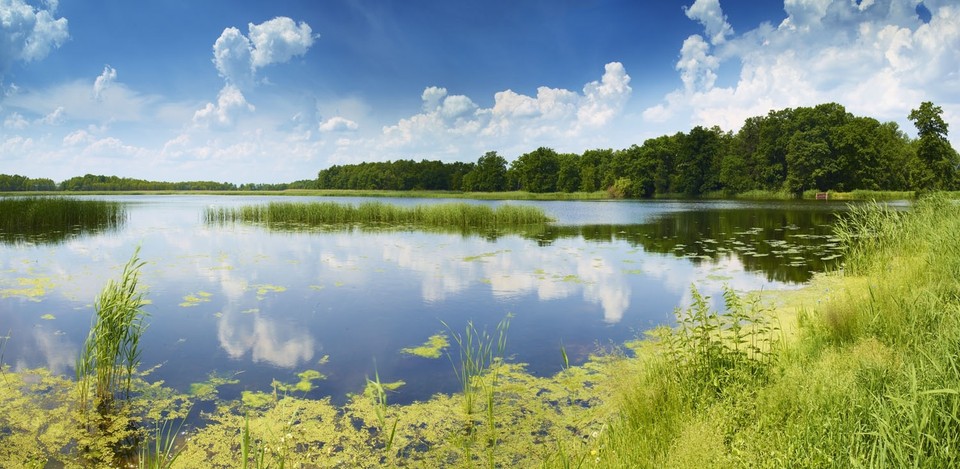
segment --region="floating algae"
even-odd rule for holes
[[[401,352],[410,355],[432,359],[439,358],[444,350],[449,346],[449,341],[446,334],[441,333],[430,336],[425,343],[419,346],[401,349]]]

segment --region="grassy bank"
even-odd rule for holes
[[[876,206],[860,209],[839,229],[849,248],[845,270],[814,282],[806,295],[793,293],[793,308],[780,316],[784,325],[778,341],[760,361],[728,352],[730,343],[705,339],[716,330],[689,342],[681,354],[672,348],[683,328],[662,338],[639,375],[622,380],[620,414],[590,454],[603,467],[958,467],[960,459],[960,319],[960,205],[941,198],[922,200],[913,212],[892,212]],[[725,328],[728,339],[732,323],[718,320],[698,322]]]
[[[377,202],[367,202],[356,205],[331,202],[303,203],[272,202],[267,204],[236,207],[211,207],[206,209],[204,216],[207,223],[230,223],[234,222],[259,223],[270,225],[298,225],[312,226],[366,224],[391,225],[409,225],[427,227],[457,227],[494,228],[547,223],[552,220],[538,207],[519,205],[504,205],[494,208],[484,205],[461,203],[429,204],[407,207]]]

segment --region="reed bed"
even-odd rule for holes
[[[552,221],[543,210],[536,207],[520,205],[505,205],[494,208],[488,206],[464,203],[454,203],[419,205],[412,207],[405,207],[379,202],[367,202],[355,205],[331,202],[305,203],[272,202],[264,205],[252,205],[237,207],[210,207],[204,213],[206,223],[219,224],[239,222],[261,224],[272,226],[318,226],[363,224],[382,225],[411,225],[425,227],[453,227],[496,228],[527,225],[543,224]]]
[[[113,201],[89,200],[61,197],[38,196],[36,197],[0,197],[0,242],[15,243],[27,241],[52,242],[63,241],[68,235],[118,229],[126,220],[126,212],[122,203]]]

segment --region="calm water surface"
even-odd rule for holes
[[[574,363],[585,361],[590,352],[634,338],[650,327],[673,322],[673,309],[689,302],[691,284],[718,299],[724,284],[739,290],[793,288],[840,260],[830,227],[844,204],[829,203],[676,202],[469,202],[496,205],[505,203],[541,205],[558,223],[517,234],[473,234],[383,230],[277,231],[250,225],[209,226],[203,222],[203,208],[286,200],[278,197],[158,196],[100,197],[127,202],[128,220],[117,230],[51,242],[0,244],[0,335],[10,335],[2,361],[16,369],[44,367],[70,376],[93,315],[92,301],[108,279],[115,278],[138,245],[146,263],[142,279],[151,301],[141,368],[158,367],[150,377],[182,390],[215,374],[235,377],[240,383],[220,388],[222,398],[237,398],[243,390],[270,391],[272,381],[297,382],[297,374],[311,368],[326,375],[308,397],[332,396],[339,403],[348,392],[359,392],[376,368],[383,381],[403,380],[407,383],[390,401],[403,403],[458,389],[447,357],[432,360],[400,353],[402,348],[420,345],[434,334],[448,332],[441,320],[460,333],[468,322],[489,330],[512,313],[507,350],[512,361],[526,363],[533,374],[551,374],[561,369],[561,342]],[[442,202],[420,199],[388,199],[392,203],[408,205]],[[359,204],[361,199],[322,199]]]

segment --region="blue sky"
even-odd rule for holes
[[[955,0],[915,0],[655,1],[617,0],[433,1],[242,1],[0,0],[0,172],[61,180],[88,173],[172,181],[197,179],[236,182],[283,182],[312,178],[329,165],[403,158],[472,161],[491,149],[511,160],[542,145],[577,154],[592,148],[624,148],[652,137],[705,125],[736,131],[745,118],[781,108],[840,102],[852,113],[898,122],[909,135],[916,133],[906,114],[925,100],[942,106],[955,148],[960,146],[960,4]]]

